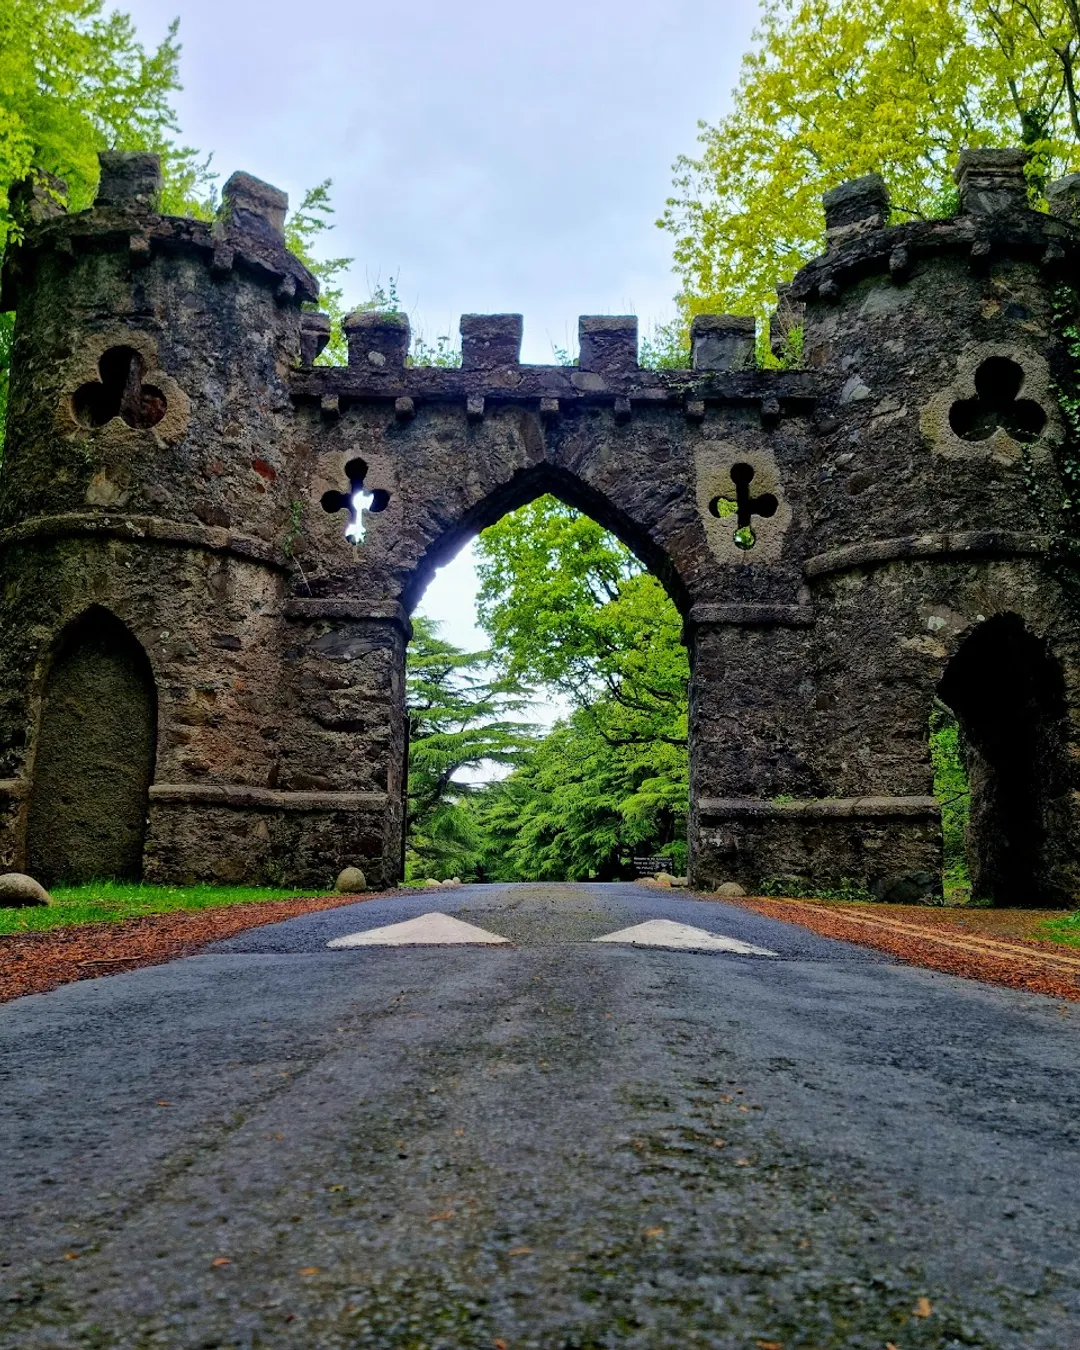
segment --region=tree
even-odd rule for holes
[[[511,776],[476,800],[474,814],[482,827],[484,868],[495,878],[545,879],[619,876],[629,852],[663,850],[684,863],[688,799],[687,702],[688,662],[677,611],[659,583],[618,540],[592,520],[551,497],[543,497],[507,517],[480,535],[480,620],[492,641],[492,654],[512,681],[554,689],[572,703],[575,711],[528,754]]]
[[[667,854],[679,870],[685,870],[688,805],[688,768],[685,738],[681,745],[626,738],[620,725],[621,707],[603,696],[592,706],[577,710],[527,753],[520,768],[473,799],[472,810],[479,827],[481,869],[495,880],[610,880],[627,874],[632,853]]]
[[[149,52],[138,42],[130,17],[117,11],[105,16],[102,0],[6,0],[0,15],[0,249],[10,232],[9,196],[11,185],[35,170],[57,176],[67,182],[71,210],[83,209],[91,203],[98,179],[97,152],[104,148],[153,150],[162,155],[166,181],[166,209],[197,208],[205,203],[207,176],[194,150],[177,145],[173,138],[178,129],[170,99],[179,88],[178,20],[173,22],[160,46]]]
[[[595,521],[547,495],[510,514],[482,534],[478,542],[480,588],[477,614],[507,675],[521,684],[554,688],[581,709],[594,705],[601,694],[619,703],[632,718],[625,734],[644,740],[685,742],[686,688],[689,670],[679,615],[657,579],[644,569],[633,553]]]
[[[659,224],[674,235],[674,260],[681,282],[679,302],[685,320],[698,311],[761,312],[773,302],[776,287],[821,249],[824,225],[820,195],[840,181],[878,170],[891,188],[896,219],[947,214],[956,204],[950,172],[962,147],[1022,144],[1030,150],[1033,194],[1053,175],[1080,167],[1080,118],[1074,68],[1080,45],[1080,14],[1075,0],[899,0],[884,8],[874,0],[765,0],[754,47],[745,57],[732,111],[715,125],[700,124],[699,153],[676,161],[675,191]]]
[[[410,750],[408,800],[408,876],[419,879],[473,873],[480,842],[475,818],[466,807],[470,798],[483,789],[481,784],[462,780],[459,775],[487,764],[516,766],[533,737],[533,727],[507,716],[525,706],[527,695],[515,685],[491,674],[487,652],[466,653],[438,636],[438,623],[418,616],[408,654],[407,699]]]
[[[92,203],[98,177],[97,151],[104,148],[154,150],[162,156],[165,180],[162,210],[206,216],[212,209],[212,179],[208,162],[173,140],[177,127],[170,99],[179,87],[178,23],[174,21],[161,45],[149,52],[138,42],[129,16],[116,12],[104,16],[102,0],[6,0],[0,11],[0,260],[16,226],[9,209],[11,187],[33,172],[57,176],[67,184],[69,209],[80,210]],[[0,445],[3,436],[13,315],[0,315]]]

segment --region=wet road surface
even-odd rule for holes
[[[0,1007],[0,1347],[367,1347],[384,1350],[634,1347],[1000,1347],[1059,1350],[1080,1346],[1080,1009],[923,970],[733,908],[631,885],[467,887],[331,910],[249,932],[187,960],[63,988]],[[438,909],[510,940],[511,946],[327,948],[328,941]],[[637,948],[591,940],[651,919],[669,919],[772,951],[775,956]]]

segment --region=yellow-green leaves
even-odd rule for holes
[[[823,247],[822,193],[839,182],[876,170],[890,187],[896,219],[947,214],[956,206],[951,171],[962,146],[1026,144],[1033,154],[1033,182],[1080,167],[1080,119],[1075,110],[1071,68],[1080,46],[1066,0],[901,0],[884,7],[876,0],[766,0],[753,48],[745,57],[731,112],[714,125],[701,123],[698,155],[679,158],[673,192],[660,224],[672,232],[684,317],[700,312],[748,312],[768,307],[776,287]]]

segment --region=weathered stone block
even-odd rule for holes
[[[727,371],[749,369],[753,366],[756,337],[756,321],[753,316],[719,315],[699,315],[693,317],[691,327],[692,369],[703,371]]]
[[[103,151],[99,153],[100,176],[95,202],[97,207],[124,208],[145,211],[154,211],[163,181],[159,155],[150,153],[123,151]]]
[[[285,220],[288,207],[288,197],[285,192],[245,172],[238,171],[229,178],[222,189],[222,202],[220,215],[228,230],[283,240]]]
[[[1050,211],[1054,215],[1074,226],[1080,226],[1080,174],[1072,174],[1050,183],[1046,193]]]
[[[582,316],[579,320],[579,366],[582,371],[599,373],[618,372],[636,369],[638,356],[638,322],[636,316]]]
[[[831,249],[860,236],[881,228],[888,223],[890,204],[888,192],[884,181],[879,174],[873,173],[840,184],[823,195],[822,202],[825,214],[827,246]]]
[[[342,325],[348,344],[348,357],[350,368],[377,370],[401,369],[405,365],[410,343],[410,327],[407,315],[395,312],[355,311],[347,316]]]
[[[523,318],[520,314],[490,315],[471,314],[460,317],[460,332],[462,343],[462,367],[466,370],[490,370],[519,365],[523,329]]]
[[[954,176],[959,189],[961,212],[974,215],[988,215],[1000,212],[1024,209],[1028,202],[1027,185],[1024,169],[1028,158],[1026,151],[1016,149],[963,149]]]

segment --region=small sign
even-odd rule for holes
[[[633,861],[636,872],[640,876],[651,876],[662,871],[671,873],[673,869],[673,860],[669,857],[635,857]]]

